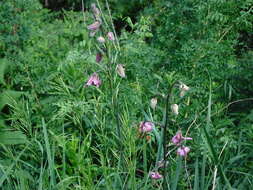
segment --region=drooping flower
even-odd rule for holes
[[[96,62],[99,63],[102,59],[102,55],[103,57],[102,53],[97,53],[96,56]]]
[[[157,104],[157,98],[152,98],[150,102],[150,105],[152,109],[155,109]]]
[[[179,87],[180,91],[180,97],[183,97],[187,91],[191,90],[190,89],[188,86],[183,83],[181,83]]]
[[[146,121],[144,121],[140,123],[139,127],[139,131],[143,133],[149,132],[153,130],[154,124],[152,122]]]
[[[150,172],[149,175],[152,179],[161,179],[163,176],[158,172]]]
[[[178,146],[180,145],[183,140],[192,140],[192,138],[190,137],[184,137],[182,136],[182,132],[180,131],[178,131],[174,137],[173,137],[171,141],[172,141],[172,143]]]
[[[95,3],[92,3],[91,5],[91,9],[94,17],[95,19],[96,20],[101,21],[100,14],[100,10],[97,8]]]
[[[190,88],[186,85],[183,83],[181,83],[179,87],[180,89],[181,90],[188,91]]]
[[[114,41],[115,39],[113,32],[108,32],[107,36],[109,40]]]
[[[99,78],[97,73],[96,72],[92,74],[88,80],[86,84],[86,86],[93,86],[91,85],[98,87],[101,85],[101,80]]]
[[[182,157],[188,156],[186,155],[190,152],[190,148],[185,146],[182,146],[177,149],[177,154],[180,156],[184,156]]]
[[[176,115],[180,114],[179,113],[179,106],[176,104],[172,104],[171,107],[172,113]]]
[[[119,64],[116,66],[117,72],[119,75],[120,76],[123,78],[127,77],[126,76],[125,73],[125,69],[122,64]]]
[[[105,43],[105,38],[101,36],[100,35],[97,39],[97,41],[101,43]]]
[[[98,30],[101,24],[99,21],[95,21],[95,22],[87,26],[87,29],[91,31],[94,31]]]

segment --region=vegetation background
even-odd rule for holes
[[[65,0],[0,0],[0,187],[4,190],[37,190],[110,189],[162,189],[163,178],[158,180],[150,179],[149,174],[156,166],[162,139],[162,128],[159,124],[163,119],[165,103],[164,96],[168,93],[168,89],[174,82],[180,80],[191,89],[183,98],[178,98],[176,89],[173,101],[181,106],[177,117],[173,116],[167,132],[169,153],[167,169],[167,189],[192,189],[196,190],[219,189],[253,189],[253,29],[253,0],[247,0],[129,0],[101,0],[97,1]],[[94,21],[90,9],[91,2],[99,5],[108,23],[112,20],[118,37],[119,45],[112,52],[117,54],[117,63],[124,65],[127,78],[121,78],[115,71],[110,77],[105,73],[100,71],[110,59],[106,56],[99,65],[96,61],[96,55],[99,49],[95,38],[90,37],[87,26]],[[170,140],[179,129],[194,139],[186,143],[192,148],[187,157],[182,158],[176,155],[175,149]],[[84,87],[90,75],[98,70],[102,83],[100,87]],[[155,123],[154,130],[147,135],[141,135],[138,129],[141,121],[151,121]],[[150,100],[155,97],[159,100],[155,109],[150,108]],[[120,122],[121,132],[120,140],[117,131],[118,122]],[[117,107],[110,107],[117,100]],[[109,81],[113,81],[113,89]],[[107,28],[113,30],[112,25]]]

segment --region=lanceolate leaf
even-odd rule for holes
[[[26,143],[27,139],[26,140],[26,135],[24,134],[20,131],[0,131],[0,144],[11,145],[22,144]]]
[[[17,101],[17,99],[24,93],[22,92],[10,90],[6,90],[0,94],[0,111],[2,110],[4,106],[8,104],[12,104],[14,102],[12,101]]]

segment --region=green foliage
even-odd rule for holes
[[[252,24],[252,1],[196,0],[174,1],[109,1],[112,17],[123,23],[127,23],[130,27],[117,31],[120,47],[112,42],[106,42],[105,47],[96,41],[97,37],[113,28],[103,25],[105,31],[98,31],[95,38],[90,37],[86,26],[94,21],[92,15],[86,12],[63,11],[63,17],[57,17],[57,13],[51,13],[42,7],[37,0],[7,0],[0,4],[0,35],[0,94],[0,147],[1,151],[0,170],[0,184],[2,189],[127,189],[162,189],[162,179],[157,181],[149,179],[149,172],[155,169],[163,154],[162,135],[165,101],[169,86],[180,80],[192,88],[184,97],[179,97],[179,90],[175,88],[171,102],[180,104],[178,116],[169,115],[170,122],[168,126],[168,146],[169,150],[167,179],[170,189],[205,189],[218,188],[251,189],[253,176],[252,153],[253,122],[252,99],[252,54],[249,43],[240,39],[241,32],[251,33]],[[193,137],[193,141],[186,141],[192,148],[186,160],[176,156],[176,146],[172,146],[170,139],[179,129]],[[156,125],[151,133],[143,135],[138,130],[140,121],[153,121]],[[101,87],[84,86],[93,72],[98,73],[102,83]],[[95,61],[97,52],[103,52],[109,47],[116,61],[111,64],[110,56],[104,55],[100,64]],[[115,64],[123,64],[126,69],[126,78],[122,78],[117,75]],[[110,23],[105,1],[99,1],[106,20]],[[151,109],[149,100],[155,96],[158,100],[156,109]],[[69,4],[76,4],[81,2],[70,0]],[[242,44],[248,48],[238,51]],[[107,70],[108,61],[111,70]],[[121,133],[117,132],[119,124]]]

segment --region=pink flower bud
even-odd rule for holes
[[[88,80],[86,84],[86,86],[93,86],[91,85],[98,87],[101,85],[101,82],[97,74],[98,73],[93,73]]]
[[[139,131],[143,133],[149,132],[153,130],[154,124],[152,122],[146,121],[142,121],[144,122],[141,122],[139,127]]]
[[[125,72],[125,70],[122,64],[118,64],[116,68],[117,70],[117,72],[119,75],[120,76],[123,78],[125,78],[126,77]]]
[[[102,60],[102,56],[104,56],[100,53],[97,53],[96,56],[96,62],[98,63]]]
[[[115,39],[113,32],[108,32],[107,36],[109,40],[114,41]]]
[[[160,173],[159,175],[159,172],[150,172],[149,175],[152,179],[161,179],[163,177]]]

